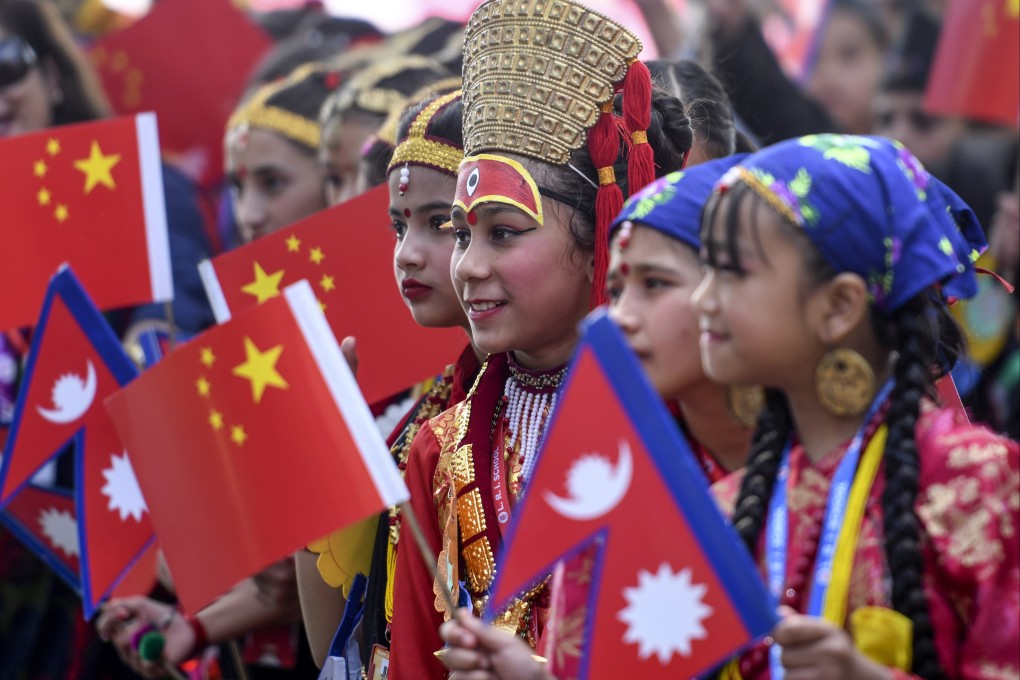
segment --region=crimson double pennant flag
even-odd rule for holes
[[[104,309],[171,300],[173,293],[162,177],[155,115],[142,115],[48,129],[44,131],[0,139],[0,195],[4,244],[0,251],[0,288],[18,293],[6,295],[0,309],[0,330],[29,325],[35,321],[49,280],[63,262],[71,264],[97,306]]]
[[[73,590],[80,593],[79,539],[77,515],[73,491],[29,483],[20,491],[0,513],[0,522],[37,556]]]
[[[319,213],[293,225],[200,265],[203,282],[218,321],[223,322],[240,310],[277,297],[284,286],[304,278],[309,281],[336,337],[355,336],[358,342],[359,365],[358,382],[369,404],[377,403],[435,375],[455,358],[467,339],[460,328],[424,328],[414,321],[398,290],[393,274],[394,233],[389,219],[389,190],[384,184],[352,200]]]
[[[524,498],[517,507],[497,571],[492,601],[496,610],[513,595],[541,580],[559,560],[595,546],[596,558],[586,610],[582,674],[588,678],[692,678],[772,628],[776,621],[775,608],[748,553],[713,503],[696,459],[613,323],[600,309],[589,319]]]
[[[40,491],[28,484],[37,471],[70,443],[74,446],[75,468],[74,512],[55,503],[53,513],[38,505],[41,530],[69,558],[76,557],[80,565],[78,573],[86,618],[91,618],[98,605],[153,540],[152,528],[127,450],[122,445],[101,402],[135,377],[137,372],[116,337],[69,268],[63,268],[51,281],[34,335],[0,471],[0,505],[27,524],[32,516],[18,513],[21,506],[33,504]],[[54,564],[60,574],[70,573],[74,562],[68,559],[65,566]]]
[[[408,493],[307,280],[300,282],[182,345],[105,403],[129,450],[181,602],[190,612],[200,609],[240,581],[313,540],[407,499]]]

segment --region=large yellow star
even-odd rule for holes
[[[289,386],[276,369],[276,364],[283,350],[283,345],[279,345],[262,352],[248,336],[244,338],[246,361],[233,369],[233,374],[251,381],[253,401],[259,403],[267,386],[271,386],[286,390]]]
[[[1015,18],[1020,18],[1020,0],[1006,0],[1005,12],[1008,17]]]
[[[99,184],[115,190],[116,186],[111,171],[119,162],[122,157],[118,154],[103,155],[97,140],[92,141],[89,158],[74,161],[74,167],[85,174],[85,183],[84,192],[88,194]]]
[[[267,275],[259,263],[255,261],[254,266],[254,271],[255,279],[250,283],[242,287],[242,291],[256,297],[258,304],[277,296],[280,295],[279,286],[284,273],[284,269]]]

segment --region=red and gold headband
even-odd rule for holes
[[[470,223],[473,210],[481,203],[499,203],[513,206],[521,210],[534,219],[540,224],[544,223],[541,195],[534,179],[525,167],[517,161],[503,156],[492,154],[480,154],[472,156],[465,157],[460,167],[453,206],[466,211]]]
[[[439,170],[451,175],[456,175],[464,156],[463,148],[452,144],[447,140],[430,135],[429,128],[434,117],[450,105],[460,99],[461,90],[456,91],[437,97],[424,107],[415,117],[409,127],[407,136],[397,144],[387,170],[387,174],[396,168],[411,165],[419,165]]]

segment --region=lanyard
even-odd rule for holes
[[[508,488],[507,479],[509,472],[509,465],[504,465],[503,454],[505,447],[504,437],[505,433],[502,418],[495,428],[493,438],[491,466],[493,502],[497,519],[497,526],[502,537],[505,527],[509,524],[511,517],[511,501]]]
[[[830,583],[833,576],[833,566],[844,523],[847,519],[849,498],[853,495],[862,508],[868,494],[852,491],[863,444],[866,429],[880,407],[889,395],[893,384],[890,380],[882,388],[871,405],[835,473],[830,488],[811,585],[811,593],[806,614],[819,617],[823,615]],[[789,472],[789,457],[793,438],[786,443],[769,508],[766,535],[766,566],[769,591],[778,602],[782,599],[786,575],[786,564],[788,537],[788,520],[787,499]],[[770,648],[770,671],[773,680],[782,680],[781,646],[774,644]],[[877,446],[869,446],[869,459],[877,459],[881,452]],[[868,490],[874,478],[875,465],[867,482]],[[858,515],[857,523],[859,532],[860,512],[856,511],[850,514]],[[856,545],[856,532],[852,536]]]

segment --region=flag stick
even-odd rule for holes
[[[437,558],[430,548],[414,513],[409,503],[405,502],[399,505],[402,514],[408,523],[422,557],[448,608],[452,615],[457,611],[457,604],[446,581],[439,578],[437,567]]]
[[[164,303],[165,312],[169,327],[168,330],[168,352],[172,352],[176,346],[176,328],[173,311],[172,300]]]
[[[243,660],[237,640],[230,640],[227,644],[232,661],[237,673],[237,680],[249,680],[247,672]]]

